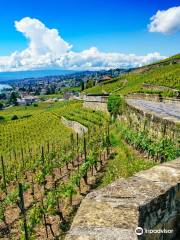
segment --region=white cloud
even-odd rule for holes
[[[97,70],[101,69],[118,68],[123,68],[136,67],[140,66],[157,61],[163,58],[159,53],[151,53],[144,56],[138,56],[134,54],[111,53],[108,53],[100,52],[95,46],[91,48],[78,53],[72,52],[70,52],[60,59],[59,65],[66,67],[70,69],[92,69]]]
[[[110,53],[100,52],[96,47],[92,47],[86,50],[79,52],[75,52],[71,50],[72,46],[68,43],[61,37],[56,29],[50,29],[46,27],[43,23],[36,19],[26,17],[19,21],[15,21],[15,25],[16,29],[22,33],[28,39],[29,43],[28,47],[24,50],[20,52],[14,52],[8,56],[0,56],[0,71],[12,71],[29,70],[40,69],[53,68],[58,69],[90,70],[94,70],[114,68],[122,68],[137,67],[163,59],[164,57],[157,52],[148,54],[144,56],[138,56],[134,54],[113,53],[109,52]]]
[[[159,32],[165,34],[170,34],[175,32],[180,31],[180,6],[176,7],[173,7],[166,10],[160,11],[159,9],[155,15],[151,17],[151,21],[148,27],[150,32]]]
[[[34,56],[43,55],[50,52],[54,54],[54,56],[57,56],[64,53],[69,50],[71,46],[61,38],[57,30],[55,29],[48,29],[43,23],[36,19],[32,19],[28,17],[26,17],[19,21],[15,21],[15,26],[18,31],[23,33],[25,37],[29,39],[30,43],[29,44],[29,48],[25,50],[27,52]]]

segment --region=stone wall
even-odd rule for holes
[[[65,240],[133,240],[137,239],[148,240],[171,240],[180,239],[180,159],[176,159],[176,160],[156,166],[148,170],[140,172],[133,176],[127,179],[120,179],[102,189],[92,192],[86,196],[79,209],[68,234]],[[135,229],[140,226],[144,231],[142,235],[136,236]],[[148,231],[152,232],[153,229],[157,233],[148,233]],[[169,233],[163,233],[160,231],[165,231]]]
[[[177,89],[165,86],[157,85],[146,83],[144,83],[143,86],[145,89],[155,90],[164,91],[165,90],[169,90],[174,92],[178,92],[178,90]]]
[[[107,105],[108,97],[108,96],[101,95],[103,96],[97,95],[90,95],[92,96],[85,95],[83,99],[84,101],[83,106],[86,108],[90,108],[97,111],[102,111],[106,113],[108,113]]]
[[[69,120],[63,117],[61,117],[61,119],[62,123],[66,125],[68,127],[72,129],[77,133],[80,135],[82,135],[88,131],[88,128],[87,128],[83,125],[78,122]]]
[[[157,94],[153,94],[137,93],[131,93],[133,94],[129,94],[124,97],[127,99],[140,99],[150,101],[161,102],[168,103],[172,103],[180,106],[180,99],[175,98],[161,97]]]
[[[126,104],[124,113],[123,118],[125,120],[129,123],[130,127],[136,129],[134,130],[139,131],[146,130],[151,138],[154,139],[160,139],[160,138],[168,136],[170,138],[179,146],[180,142],[180,121],[176,121],[176,119],[172,117],[165,117],[161,116],[149,111],[144,111],[133,106],[129,104]],[[99,110],[108,113],[107,105],[108,97],[106,96],[86,96],[88,95],[84,96],[84,102],[83,106],[89,108],[96,110]],[[133,94],[128,96],[127,99],[127,103],[129,98],[136,99],[141,99],[155,101],[159,102],[159,97],[158,95],[154,96],[147,94]],[[180,105],[180,100],[179,102],[178,100],[173,102],[173,104],[178,104],[179,107]],[[172,100],[165,99],[162,101],[167,102],[171,102],[172,104]]]
[[[140,131],[145,130],[152,139],[159,139],[162,137],[168,136],[178,144],[180,141],[180,121],[178,122],[172,121],[172,120],[169,116],[169,120],[168,118],[162,118],[150,112],[146,112],[142,110],[127,104],[125,108],[125,110],[123,118],[129,123],[130,127],[136,130],[136,131]]]

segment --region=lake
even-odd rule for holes
[[[12,87],[10,85],[6,84],[0,84],[0,92],[1,94],[2,90],[7,89],[11,89]]]

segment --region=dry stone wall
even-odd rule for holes
[[[62,123],[63,123],[68,127],[72,129],[77,133],[80,135],[82,135],[88,131],[88,129],[83,125],[78,122],[69,120],[63,117],[61,117],[61,119]]]
[[[180,239],[180,159],[176,159],[176,160],[156,166],[148,170],[140,172],[133,176],[127,179],[120,179],[102,189],[92,192],[86,196],[79,209],[68,234],[65,240],[135,240],[139,239],[146,240],[171,240]],[[135,231],[137,227],[141,227],[142,235],[137,235]]]
[[[171,117],[165,118],[162,116],[152,113],[154,112],[146,111],[142,110],[144,109],[139,109],[129,104],[126,104],[125,110],[124,114],[123,119],[127,121],[131,127],[138,131],[145,130],[147,131],[150,136],[151,137],[155,139],[159,139],[162,137],[168,136],[172,139],[178,144],[180,143],[180,121],[176,121]],[[99,96],[89,95],[91,96],[86,95],[85,97],[84,95],[84,102],[83,106],[87,108],[92,108],[90,109],[99,110],[108,113],[107,105],[108,97],[109,96]],[[135,94],[131,95],[132,100],[133,98],[155,101],[159,102],[159,96],[154,96],[147,94]],[[178,104],[179,108],[180,106],[180,101],[176,101],[178,102],[173,102],[173,104]],[[168,99],[164,100],[164,102],[168,102]],[[129,98],[127,99],[127,103]]]
[[[134,93],[126,95],[126,99],[137,99],[146,100],[150,101],[157,102],[172,103],[177,105],[180,106],[180,99],[176,98],[161,97],[161,96],[157,94],[153,94],[137,93]]]
[[[136,130],[137,131],[141,131],[145,130],[152,139],[159,139],[163,137],[168,137],[178,144],[180,143],[180,121],[172,121],[172,118],[163,118],[148,111],[143,111],[143,110],[127,104],[125,108],[125,112],[123,118],[125,120],[129,123],[130,127]]]
[[[90,96],[86,95],[86,97],[85,95],[83,99],[84,101],[83,106],[86,108],[90,108],[97,111],[102,111],[106,113],[108,113],[107,105],[108,97],[109,96]]]

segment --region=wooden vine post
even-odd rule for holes
[[[1,156],[1,163],[2,169],[3,181],[3,185],[5,186],[3,186],[6,194],[7,196],[7,190],[6,181],[5,168],[4,163],[3,156]]]
[[[49,236],[48,233],[48,227],[47,229],[48,224],[46,218],[46,216],[45,211],[46,213],[44,205],[43,199],[42,197],[41,201],[43,212],[44,225],[45,227],[46,236],[47,240]]]
[[[42,145],[41,152],[41,156],[42,166],[43,180],[43,186],[44,194],[46,195],[47,194],[46,187],[46,179],[45,178],[46,174],[46,170],[45,167],[46,169],[45,163],[44,148]]]
[[[84,160],[86,163],[87,159],[87,150],[86,143],[86,139],[84,136]],[[88,176],[87,178],[87,172],[86,172],[83,178],[84,178],[84,181],[86,185],[88,184],[87,180]]]
[[[75,153],[74,155],[75,151],[75,145],[74,136],[72,132],[71,136],[71,140],[72,152],[72,161],[71,161],[73,168],[74,166],[74,157]]]
[[[24,202],[23,187],[22,183],[20,183],[18,184],[19,190],[19,206],[23,220],[23,221],[24,234],[25,240],[29,240],[28,233],[27,223],[26,218],[26,212]]]
[[[87,155],[86,142],[86,138],[84,136],[84,160],[86,163]]]
[[[79,148],[79,134],[77,132],[76,136],[77,146],[77,152]]]
[[[110,152],[109,153],[110,148],[109,150],[110,142],[110,135],[109,130],[110,132],[109,128],[109,124],[108,123],[107,130],[106,140],[106,144],[107,158]]]

